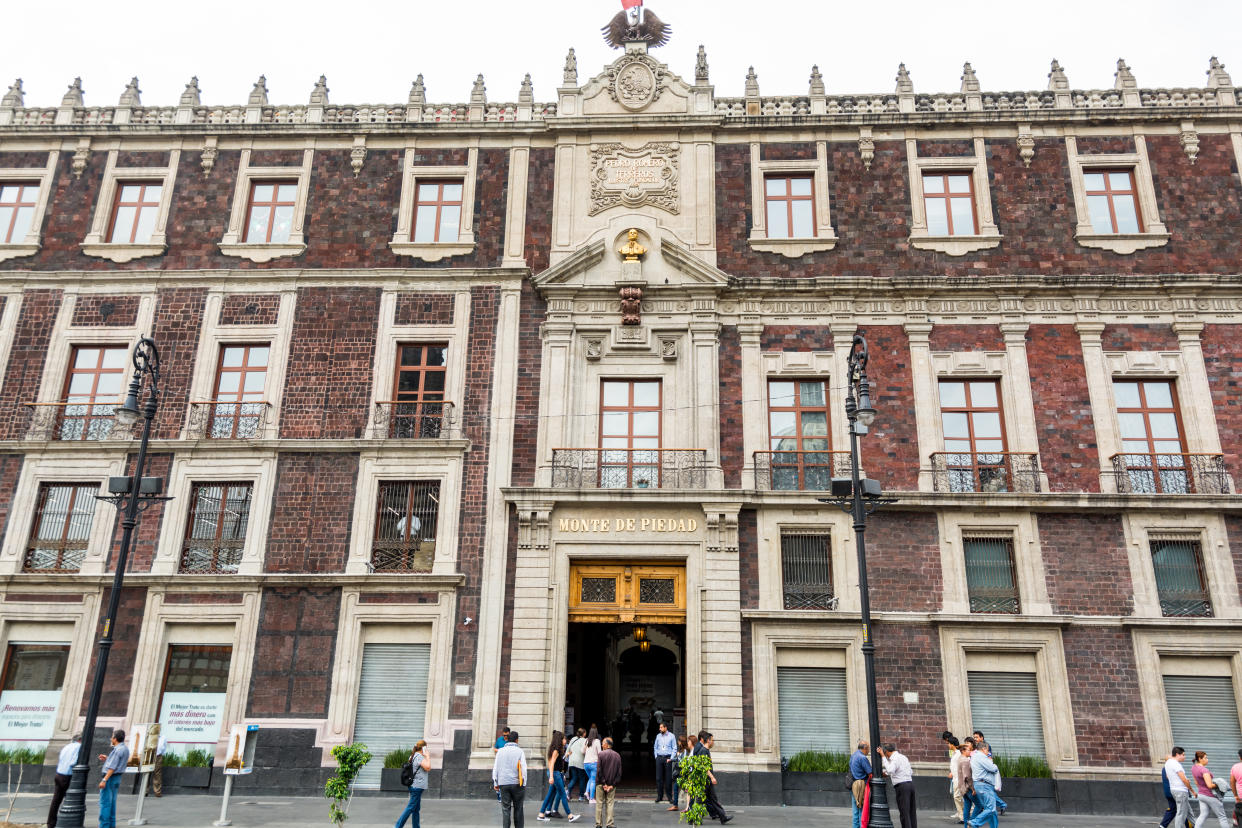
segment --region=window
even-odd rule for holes
[[[447,372],[447,344],[412,344],[402,343],[397,346],[398,353],[395,386],[389,421],[389,436],[396,438],[437,438],[441,435],[448,404],[444,400]]]
[[[995,757],[999,755],[1011,760],[1026,756],[1046,761],[1046,756],[1037,677],[1034,672],[993,672],[969,671],[967,675],[970,706],[970,721],[973,728],[984,732]]]
[[[394,481],[379,483],[377,509],[371,564],[375,571],[427,572],[431,570],[435,555],[440,487],[439,481]]]
[[[423,737],[425,728],[431,653],[431,645],[424,643],[363,643],[356,715],[353,732],[353,741],[366,744],[376,757],[400,749],[408,749],[409,745]],[[367,762],[355,778],[358,785],[379,788],[381,781],[381,763]]]
[[[603,380],[601,388],[600,456],[599,469],[601,488],[659,487],[661,431],[662,386],[659,380]]]
[[[1138,208],[1137,194],[1133,170],[1091,170],[1083,172],[1083,180],[1088,209],[1093,230],[1097,233],[1141,233],[1143,230]]]
[[[1122,450],[1113,460],[1120,490],[1137,493],[1189,493],[1192,481],[1181,435],[1180,420],[1175,401],[1174,384],[1166,380],[1144,381],[1115,380],[1113,386]]]
[[[95,495],[99,493],[99,483],[68,483],[60,484],[44,483],[39,488],[33,525],[23,564],[23,571],[42,572],[78,572],[86,554],[96,500]]]
[[[845,754],[850,750],[850,735],[846,669],[842,667],[809,667],[777,666],[778,721],[781,757],[787,759],[803,751],[830,751]]]
[[[928,234],[934,236],[965,236],[977,234],[974,200],[970,174],[966,172],[954,173],[937,173],[923,173],[923,184]]]
[[[462,209],[463,182],[459,180],[424,181],[416,182],[417,192],[413,242],[418,243],[457,243]]]
[[[942,426],[945,452],[943,470],[947,476],[949,492],[968,492],[1008,491],[1007,469],[998,382],[994,380],[942,380],[939,384]]]
[[[0,710],[5,711],[6,725],[4,743],[7,750],[31,749],[39,751],[45,750],[55,731],[55,724],[65,678],[69,653],[69,645],[39,642],[35,643],[13,643],[8,646],[3,672],[2,690],[0,694]]]
[[[770,176],[765,180],[766,226],[768,239],[811,238],[815,236],[814,208],[812,178],[808,176]]]
[[[148,244],[154,232],[161,204],[162,184],[153,182],[131,182],[119,184],[108,235],[108,243],[135,244]]]
[[[3,691],[59,691],[63,685],[66,672],[69,652],[69,646],[48,643],[9,644],[3,675]]]
[[[832,576],[830,535],[825,532],[781,532],[781,550],[783,585],[783,605],[785,609],[818,609],[831,610],[836,608],[837,600],[834,594]]]
[[[248,523],[253,487],[250,483],[213,483],[193,483],[190,495],[190,508],[179,568],[182,573],[201,574],[235,573],[242,559]]]
[[[39,186],[35,184],[0,184],[0,244],[19,244],[25,242],[32,226],[35,212],[38,205]]]
[[[1200,543],[1197,539],[1180,537],[1150,539],[1150,547],[1161,614],[1166,617],[1210,617],[1213,613],[1205,575],[1203,557]]]
[[[250,345],[221,345],[217,375],[208,431],[209,437],[220,439],[258,437],[266,411],[266,403],[263,399],[270,347],[266,343]]]
[[[1012,536],[977,536],[963,538],[963,548],[970,609],[974,613],[995,613],[1016,614],[1021,610],[1015,576],[1014,545]]]
[[[829,490],[833,468],[830,450],[826,384],[823,380],[799,380],[771,379],[768,385],[769,429],[770,435],[769,472],[771,488],[789,490]]]
[[[1209,762],[1218,768],[1212,775],[1228,776],[1223,769],[1235,761],[1239,744],[1242,744],[1242,731],[1239,726],[1238,704],[1233,679],[1225,663],[1225,675],[1162,675],[1166,704],[1172,732],[1169,744],[1185,745],[1188,752],[1203,750],[1208,754]],[[1217,659],[1195,659],[1195,661],[1213,662]]]
[[[1170,236],[1160,217],[1144,135],[1132,135],[1133,152],[1079,155],[1076,136],[1070,135],[1065,138],[1076,217],[1075,239],[1082,246],[1109,250],[1123,255],[1147,248],[1167,245]]]
[[[191,645],[170,645],[160,694],[159,719],[163,736],[167,739],[169,753],[184,756],[191,750],[205,751],[209,758],[214,752],[224,718],[232,650],[231,646]]]
[[[128,352],[127,348],[79,346],[73,348],[70,371],[66,380],[58,436],[62,440],[103,440],[110,436],[114,423],[114,409],[120,404]]]
[[[291,238],[294,216],[297,205],[298,181],[260,181],[252,181],[246,217],[245,244],[287,244]]]

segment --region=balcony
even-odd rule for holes
[[[455,403],[448,401],[376,401],[369,430],[372,439],[436,439],[452,437],[455,429]]]
[[[63,540],[59,541],[33,541],[26,551],[23,561],[22,571],[29,573],[75,573],[79,572],[87,550],[87,540]]]
[[[1118,492],[1126,494],[1230,494],[1231,482],[1221,454],[1147,454],[1119,453],[1110,457]]]
[[[831,478],[850,476],[850,452],[816,451],[760,451],[754,453],[754,472],[755,488],[762,490],[797,491],[828,491],[831,487]]]
[[[669,489],[703,489],[707,487],[707,472],[706,451],[698,449],[554,449],[553,454],[551,487],[556,488],[642,489],[650,488]]]
[[[424,573],[431,572],[434,560],[435,540],[413,540],[409,542],[377,540],[373,544],[370,564],[372,572],[405,573]]]
[[[264,428],[268,423],[271,404],[265,401],[205,401],[191,403],[186,435],[190,439],[255,439],[263,436]]]
[[[1040,491],[1040,472],[1037,454],[1004,452],[974,453],[938,452],[931,455],[934,491],[958,493],[999,493],[1010,492],[1033,493]]]
[[[182,551],[179,570],[183,574],[232,574],[237,572],[242,558],[244,541],[239,539],[234,541],[187,541]]]
[[[111,439],[126,440],[132,438],[129,429],[117,424],[114,418],[114,410],[120,404],[120,400],[110,400],[106,402],[71,402],[26,403],[32,410],[27,438],[34,440],[102,441]]]

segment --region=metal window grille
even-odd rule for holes
[[[180,563],[180,572],[194,574],[225,574],[237,572],[243,553],[253,490],[252,483],[200,483],[192,485],[190,509]]]
[[[44,484],[40,487],[35,516],[23,563],[24,572],[78,572],[86,553],[99,484],[87,483]]]
[[[997,613],[1018,614],[1021,608],[1015,579],[1014,546],[1012,536],[976,536],[962,539],[970,607],[972,613]]]
[[[223,693],[227,691],[231,661],[232,647],[225,645],[169,645],[163,693],[176,692]]]
[[[440,483],[436,481],[392,481],[380,483],[371,563],[374,571],[427,572],[431,570],[435,553],[440,495]]]
[[[676,604],[675,579],[669,578],[639,578],[639,604]]]
[[[826,533],[782,533],[781,541],[784,605],[785,609],[835,609],[836,603],[832,581],[830,536]]]
[[[1150,546],[1157,589],[1162,615],[1169,617],[1209,617],[1213,615],[1210,597],[1204,575],[1201,545],[1197,539],[1184,537],[1151,538]]]
[[[583,577],[581,587],[581,603],[616,603],[616,578]]]

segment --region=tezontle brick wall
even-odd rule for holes
[[[1096,492],[1100,490],[1098,458],[1094,425],[1080,339],[1072,325],[1030,325],[1026,336],[1032,395],[1040,452],[1041,468],[1047,473],[1051,492],[1074,491]]]
[[[163,523],[168,507],[189,509],[189,504],[175,501],[154,504],[142,513],[132,539],[126,569],[130,573],[141,573],[150,572],[157,550]],[[115,508],[109,504],[98,502],[96,506],[96,519],[103,517],[112,521],[111,544],[105,570],[113,570],[118,559],[123,530],[121,524],[123,508]],[[173,454],[148,454],[145,476],[160,477],[168,484],[173,458]],[[124,475],[133,475],[137,454],[131,454],[127,457]]]
[[[185,420],[206,301],[206,289],[177,288],[159,291],[155,311],[153,337],[159,349],[161,361],[161,387],[160,406],[154,426],[153,437],[172,439],[178,437]]]
[[[753,510],[741,510],[738,515],[740,602],[741,609],[757,609],[759,585],[758,558],[757,513]],[[751,754],[755,749],[755,714],[752,622],[743,618],[741,626],[741,637],[742,719],[743,743],[744,751]]]
[[[1242,413],[1242,350],[1239,346],[1242,341],[1242,324],[1222,325],[1206,325],[1200,337],[1218,432],[1227,468],[1237,486],[1242,486]]]
[[[876,648],[875,665],[878,708],[883,741],[892,740],[901,752],[914,761],[946,761],[943,743],[939,737],[945,726],[946,718],[942,662],[938,629],[929,625],[881,623],[873,623],[872,632]],[[905,703],[903,694],[909,690],[919,693],[919,702],[915,705]],[[851,749],[859,738],[866,738],[868,733],[853,734]]]
[[[934,352],[966,352],[983,351],[996,352],[1005,350],[1004,339],[998,325],[987,324],[985,325],[935,325],[930,334],[930,349]]]
[[[30,409],[22,403],[35,401],[42,378],[51,334],[63,297],[62,290],[25,290],[16,324],[16,330],[9,352],[4,382],[0,390],[0,439],[24,439],[30,419]]]
[[[888,611],[935,612],[941,608],[943,601],[943,580],[941,568],[940,545],[936,516],[931,513],[895,511],[890,506],[875,513],[869,518],[865,535],[868,563],[868,578],[873,611]],[[849,547],[852,555],[855,548],[851,531]]]
[[[147,599],[147,587],[125,587],[121,590],[116,624],[113,630],[114,641],[109,654],[108,667],[103,686],[99,710],[100,716],[126,716],[133,674]],[[91,640],[89,677],[95,674],[98,651],[95,645],[102,633],[103,622],[110,602],[111,588],[107,588],[102,591],[99,619],[95,633]],[[80,706],[81,714],[85,715],[89,699],[90,687],[88,681]]]
[[[452,325],[454,317],[454,295],[450,293],[437,293],[423,292],[413,293],[397,293],[393,324],[400,325],[432,324],[439,325]]]
[[[305,453],[279,453],[264,567],[266,572],[315,573],[343,573],[350,548],[353,506],[358,473],[359,455],[352,453]]]
[[[1179,348],[1177,337],[1170,324],[1144,324],[1124,325],[1110,324],[1105,326],[1101,336],[1103,351],[1175,351]]]
[[[720,455],[726,487],[735,488],[741,485],[741,470],[748,461],[744,454],[743,424],[742,377],[739,333],[736,325],[723,325],[718,332],[719,387]]]
[[[322,717],[327,715],[342,591],[336,587],[314,588],[266,588],[263,592],[250,689],[247,714],[256,717]]]
[[[133,295],[111,296],[103,296],[91,294],[78,296],[75,301],[71,323],[73,327],[95,327],[114,326],[123,327],[135,325],[141,298]]]
[[[1228,541],[1231,550],[1236,580],[1238,584],[1240,598],[1242,598],[1242,517],[1235,515],[1229,515],[1224,518],[1226,526]]]
[[[1,454],[0,459],[0,545],[2,545],[9,530],[12,502],[24,463],[24,456],[20,454]],[[19,520],[14,520],[14,531],[22,531]]]
[[[860,447],[863,465],[868,477],[883,481],[884,488],[894,490],[915,490],[917,486],[920,463],[916,424],[911,413],[915,410],[908,336],[900,326],[869,326],[864,331],[868,344],[870,359],[867,372],[871,383],[872,402],[878,413],[869,435],[863,438]]]
[[[1133,613],[1132,585],[1121,517],[1115,514],[1094,514],[1042,513],[1037,515],[1041,549],[1049,598],[1055,613],[1077,615],[1108,615],[1129,616]]]
[[[1079,763],[1085,766],[1107,767],[1111,766],[1144,767],[1151,763],[1131,632],[1123,628],[1070,626],[1061,629],[1077,742]],[[1131,711],[1129,715],[1117,715],[1120,710]]]
[[[229,294],[222,299],[218,320],[220,326],[238,325],[275,325],[278,320],[280,297],[276,294]]]

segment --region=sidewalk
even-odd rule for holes
[[[305,828],[317,825],[328,827],[328,801],[323,798],[237,796],[231,801],[228,816],[236,827],[269,826],[273,828]],[[832,808],[744,806],[728,810],[737,817],[730,825],[739,828],[848,828],[852,823],[849,809]],[[152,828],[209,828],[218,817],[222,799],[215,796],[176,795],[157,799],[148,796],[142,812]],[[487,800],[430,799],[423,802],[420,822],[428,828],[500,828],[499,805]],[[1010,811],[1001,821],[1002,828],[1119,828],[1158,823],[1159,813],[1148,818],[1020,814]],[[404,805],[404,796],[357,796],[352,803],[346,828],[390,828]],[[619,802],[616,809],[617,828],[677,828],[677,815],[649,802]],[[12,822],[44,825],[50,794],[21,794],[11,816]],[[942,813],[919,813],[921,828],[954,828],[955,824]],[[117,828],[127,828],[137,798],[123,794],[119,800]],[[543,824],[535,820],[539,802],[526,801],[526,826],[566,828],[569,823],[562,819]],[[98,796],[89,796],[86,827],[98,826]],[[592,806],[583,806],[582,817],[574,827],[591,828],[594,817]],[[899,825],[896,810],[892,811],[894,823]]]

